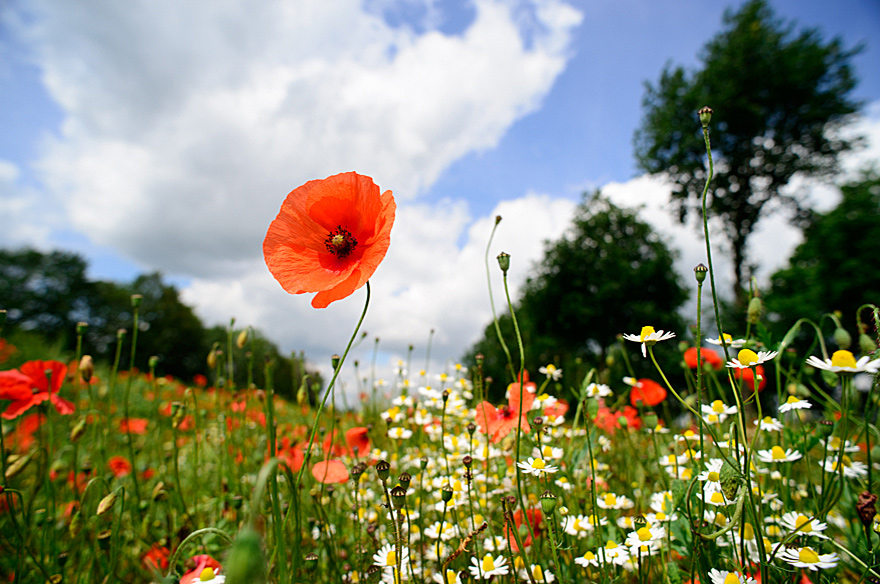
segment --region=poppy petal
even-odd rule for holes
[[[325,483],[343,483],[348,480],[349,474],[343,463],[337,460],[320,461],[312,467],[312,475],[318,482]]]

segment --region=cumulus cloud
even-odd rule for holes
[[[365,11],[358,0],[330,2],[119,2],[92,0],[75,3],[39,0],[21,14],[15,30],[33,46],[48,91],[66,112],[59,138],[50,141],[38,166],[46,186],[69,216],[71,226],[141,265],[199,277],[245,273],[259,259],[261,236],[287,191],[308,180],[352,169],[369,175],[403,201],[417,199],[451,163],[466,154],[494,147],[514,121],[536,109],[567,62],[571,33],[581,19],[580,13],[558,0],[534,0],[528,18],[504,0],[475,0],[473,21],[459,35],[389,26],[379,15]]]

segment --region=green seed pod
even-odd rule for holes
[[[384,482],[387,480],[390,474],[390,463],[384,460],[380,460],[376,465],[375,468],[378,476],[381,481]]]
[[[406,497],[406,489],[401,486],[396,486],[390,490],[390,495],[392,504],[395,509],[400,509],[404,506]]]
[[[749,301],[747,313],[747,321],[751,324],[757,324],[763,312],[763,304],[761,298],[756,296]]]
[[[501,269],[505,275],[509,269],[510,265],[510,255],[502,251],[497,257],[498,262]]]
[[[548,490],[545,490],[541,496],[540,501],[543,511],[545,515],[551,515],[554,511],[556,507],[557,503],[557,497]]]
[[[708,128],[710,122],[712,117],[713,111],[710,107],[706,106],[701,108],[698,113],[701,124],[703,128]]]
[[[864,333],[860,333],[858,341],[860,350],[863,354],[869,354],[874,352],[877,347],[873,339],[868,335]]]
[[[726,499],[731,500],[735,499],[737,493],[740,485],[740,471],[725,461],[722,466],[721,470],[719,474],[722,491]]]
[[[850,333],[841,327],[837,327],[833,334],[834,340],[840,349],[844,350],[848,350],[851,346],[852,340]]]

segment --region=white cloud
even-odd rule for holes
[[[433,30],[418,34],[407,28],[391,28],[378,16],[365,12],[358,0],[327,2],[126,2],[91,0],[74,3],[43,0],[34,3],[33,14],[20,20],[16,28],[34,47],[49,92],[66,112],[60,138],[50,141],[38,165],[43,181],[68,214],[73,227],[141,265],[176,274],[205,277],[246,273],[259,261],[261,239],[286,192],[309,180],[352,169],[370,176],[405,202],[424,192],[451,163],[465,155],[494,147],[513,123],[537,107],[567,63],[571,35],[582,15],[558,0],[535,0],[531,19],[523,21],[515,8],[503,0],[475,0],[475,19],[461,34],[449,35]]]

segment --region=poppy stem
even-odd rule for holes
[[[491,276],[489,264],[489,252],[493,238],[502,217],[497,216],[486,247],[484,262],[486,267],[487,283],[489,294],[490,304],[493,316],[493,321],[497,336],[507,358],[508,366],[508,371],[513,375],[513,361],[509,350],[504,340],[501,330],[495,307],[491,283]]]
[[[366,298],[363,311],[345,350],[338,362],[323,398],[318,408],[306,450],[304,454],[304,461],[298,473],[295,486],[298,490],[304,471],[309,462],[312,446],[317,432],[321,414],[328,398],[331,393],[345,360],[353,345],[359,330],[365,318],[369,305],[371,293],[370,282],[366,282]]]

